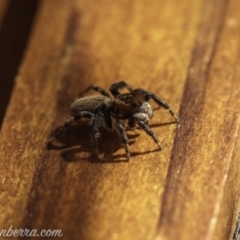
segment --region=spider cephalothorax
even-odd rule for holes
[[[98,147],[99,128],[103,126],[109,129],[115,129],[120,133],[121,140],[124,145],[128,161],[130,159],[130,155],[128,141],[123,121],[127,121],[130,128],[134,128],[136,124],[141,127],[157,144],[161,150],[161,147],[157,137],[148,125],[148,121],[153,117],[153,110],[148,102],[151,98],[160,106],[169,110],[170,113],[178,123],[178,119],[167,103],[164,102],[154,94],[145,90],[140,88],[136,89],[133,89],[123,81],[111,85],[110,91],[114,97],[113,101],[110,96],[106,91],[99,87],[92,85],[87,88],[86,91],[90,90],[94,90],[102,94],[100,95],[96,95],[88,96],[76,99],[71,106],[73,117],[68,120],[59,131],[57,135],[61,133],[63,129],[69,127],[71,123],[78,120],[82,117],[90,119],[91,127],[93,138],[93,144],[97,155],[99,156]],[[119,90],[123,88],[127,88],[129,92],[121,94]]]

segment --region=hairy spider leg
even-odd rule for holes
[[[102,88],[94,85],[90,85],[84,92],[84,93],[89,91],[92,90],[93,90],[102,94],[102,95],[110,98],[110,95]]]
[[[108,108],[105,104],[101,104],[95,111],[94,113],[94,117],[92,119],[91,124],[91,128],[93,136],[92,141],[97,157],[99,157],[98,143],[98,139],[100,136],[99,129],[103,122],[107,128],[112,128],[112,123],[110,115],[110,112]],[[103,120],[104,122],[101,121]]]
[[[126,82],[122,81],[120,81],[120,82],[112,84],[110,88],[110,91],[114,97],[117,97],[119,94],[120,96],[120,94],[119,90],[123,88],[127,88],[131,93],[132,89]]]
[[[112,129],[112,125],[111,114],[110,109],[104,104],[103,103],[101,107],[100,105],[101,114],[102,112],[103,116],[104,122],[103,122],[107,128]]]
[[[174,118],[176,122],[179,122],[179,119],[178,118],[170,107],[167,103],[163,101],[158,97],[154,94],[145,90],[141,89],[136,89],[133,91],[137,92],[141,92],[145,94],[146,101],[150,101],[148,100],[153,99],[155,103],[156,103],[162,107],[168,110],[170,113]]]
[[[163,101],[155,95],[153,94],[152,93],[151,97],[155,102],[164,108],[167,109],[174,118],[176,122],[179,122],[179,119],[167,103]]]
[[[73,122],[78,120],[83,117],[90,119],[92,119],[94,116],[94,114],[88,111],[84,111],[80,112],[65,122],[65,124],[60,129],[56,135],[56,138],[61,134],[63,130],[69,127]]]
[[[128,141],[128,137],[127,137],[125,129],[122,123],[118,120],[117,120],[115,124],[118,131],[120,135],[122,143],[124,144],[125,151],[127,156],[128,162],[130,159],[130,154]]]
[[[152,138],[157,145],[158,145],[159,149],[161,149],[161,146],[157,137],[155,134],[147,124],[146,122],[142,121],[137,118],[134,118],[134,120],[147,134],[152,137]]]
[[[238,213],[238,218],[236,224],[236,225],[234,233],[233,240],[238,240],[238,239],[240,232],[240,213]]]
[[[95,152],[98,158],[99,156],[98,143],[98,139],[100,136],[99,129],[101,122],[101,114],[100,109],[97,109],[95,113],[95,115],[91,124],[92,136],[93,134],[92,139],[92,143],[95,150]]]

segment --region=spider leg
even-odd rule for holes
[[[168,104],[160,99],[160,98],[153,94],[150,95],[153,100],[159,105],[164,108],[167,109],[174,118],[176,122],[179,122],[179,119],[178,118]]]
[[[63,130],[69,127],[70,127],[73,122],[78,120],[83,117],[90,119],[94,116],[93,113],[92,113],[88,111],[82,111],[80,112],[65,122],[65,123],[60,129],[55,136],[56,138],[61,134]]]
[[[134,118],[134,120],[148,135],[152,137],[152,138],[158,146],[160,150],[161,148],[161,146],[157,137],[155,134],[148,125],[147,121],[144,121],[140,119],[136,118]]]
[[[168,104],[159,98],[159,97],[152,93],[145,90],[139,88],[139,89],[132,90],[136,93],[139,93],[137,92],[144,94],[145,98],[146,101],[150,101],[148,100],[153,99],[155,103],[156,103],[162,107],[168,110],[170,113],[174,118],[176,122],[179,122],[179,119],[178,118]]]
[[[106,127],[111,128],[112,128],[112,123],[110,115],[110,112],[108,108],[105,104],[103,104],[99,106],[95,111],[93,119],[91,123],[91,128],[93,136],[92,140],[94,148],[95,148],[96,155],[99,157],[98,144],[98,138],[100,137],[99,128],[102,124],[102,123],[105,124]]]
[[[136,120],[135,122],[134,118],[130,118],[128,121],[128,126],[129,128],[134,129],[136,126]]]
[[[106,96],[110,98],[110,96],[105,90],[100,87],[94,85],[90,85],[83,93],[87,92],[91,90],[92,90],[96,91],[100,93],[104,96]]]
[[[103,123],[107,128],[112,129],[112,125],[111,114],[109,109],[108,106],[107,106],[104,104],[100,106],[100,112],[101,112],[103,116],[102,116],[104,121]]]
[[[116,97],[120,94],[119,90],[123,88],[127,88],[131,93],[132,89],[126,82],[122,81],[120,81],[120,82],[112,84],[110,88],[110,91],[114,97]]]
[[[118,131],[120,135],[122,143],[124,144],[125,151],[127,156],[128,162],[130,159],[130,154],[128,141],[128,137],[127,137],[125,129],[122,123],[118,120],[117,120],[115,124]]]
[[[238,239],[240,232],[240,213],[238,213],[238,218],[236,224],[236,225],[234,233],[233,240],[238,240]]]
[[[93,135],[92,137],[92,141],[97,157],[99,157],[98,143],[98,139],[100,136],[99,129],[101,122],[101,115],[100,110],[97,110],[95,113],[95,117],[94,117],[91,125],[92,135]]]

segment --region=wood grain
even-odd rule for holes
[[[8,229],[11,224],[14,228],[45,229],[63,229],[63,239],[99,240],[106,239],[112,240],[191,239],[209,240],[214,239],[231,239],[239,206],[239,116],[240,86],[239,75],[240,17],[238,12],[240,0],[183,1],[180,6],[178,0],[166,1],[114,1],[107,0],[95,1],[91,0],[85,1],[43,0],[39,6],[34,25],[5,117],[0,135],[0,206],[0,227]],[[51,134],[69,118],[69,105],[89,84],[93,83],[107,89],[112,83],[123,79],[135,88],[139,87],[152,91],[168,103],[181,119],[180,126],[175,125],[167,110],[157,109],[149,125],[159,137],[163,148],[160,152],[153,141],[142,130],[128,131],[132,158],[130,162],[126,162],[124,150],[116,132],[107,132],[103,130],[100,142],[101,159],[97,161],[89,143],[91,135],[87,121],[81,121],[70,128],[58,141],[54,140],[51,145],[47,145]]]
[[[194,51],[193,60],[191,65],[183,99],[181,109],[182,122],[175,139],[163,200],[164,207],[159,222],[160,235],[166,236],[170,239],[179,236],[184,240],[190,231],[194,240],[201,236],[206,236],[210,239],[214,239],[215,234],[219,237],[215,239],[225,239],[227,238],[214,231],[216,222],[221,211],[219,205],[223,197],[224,189],[228,178],[229,168],[235,146],[239,123],[239,113],[237,108],[239,99],[239,36],[235,33],[240,29],[234,29],[238,14],[237,14],[235,2],[230,2],[228,6],[223,2],[218,1],[218,8],[212,8],[208,5],[204,6],[205,18],[200,25],[199,30],[200,34],[204,34],[205,39],[200,35],[196,50]],[[164,225],[178,225],[178,231],[170,232]],[[187,222],[189,218],[193,218],[196,220]],[[198,232],[190,230],[198,228]],[[235,105],[236,110],[230,108]],[[223,68],[226,61],[229,63]],[[228,211],[233,207],[229,206]],[[182,141],[183,136],[186,141]],[[181,218],[181,222],[176,220]],[[185,149],[184,154],[182,149]]]

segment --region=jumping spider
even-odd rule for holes
[[[99,128],[103,126],[108,129],[112,129],[116,128],[120,136],[125,148],[127,159],[130,160],[130,155],[127,135],[125,129],[124,120],[127,120],[129,128],[134,128],[136,124],[142,128],[147,134],[149,134],[161,150],[161,146],[157,137],[148,125],[148,121],[153,117],[153,111],[148,101],[151,99],[160,106],[168,110],[177,123],[178,119],[167,103],[164,102],[154,94],[141,88],[133,89],[126,83],[123,81],[111,85],[110,91],[114,97],[113,101],[109,94],[103,89],[97,86],[91,85],[85,91],[94,90],[100,93],[101,95],[86,96],[75,100],[71,106],[71,111],[73,115],[60,129],[56,136],[56,137],[60,135],[63,129],[68,128],[73,122],[78,120],[83,117],[90,119],[90,123],[93,137],[93,144],[97,156],[99,156],[98,149]],[[120,94],[119,89],[125,88],[130,92],[126,93]]]

